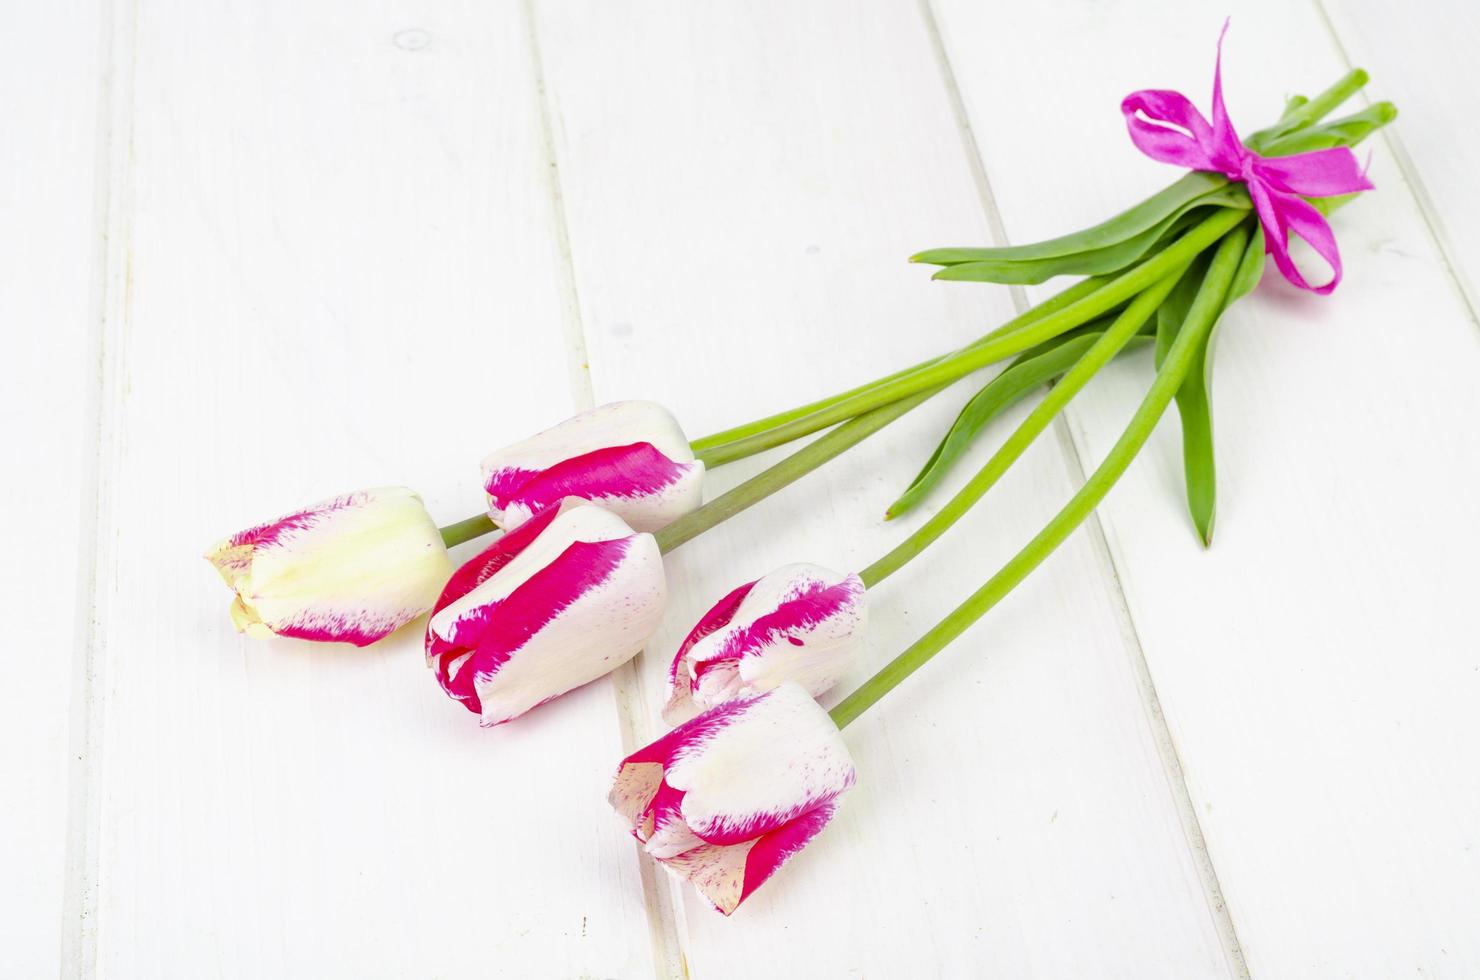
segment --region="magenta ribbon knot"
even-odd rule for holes
[[[1134,92],[1123,100],[1122,109],[1132,141],[1145,154],[1160,161],[1197,170],[1220,173],[1231,180],[1246,184],[1256,213],[1264,229],[1267,248],[1281,272],[1294,285],[1323,295],[1331,292],[1341,280],[1342,268],[1334,233],[1322,214],[1303,197],[1325,197],[1373,189],[1349,147],[1339,147],[1274,158],[1263,157],[1243,145],[1227,116],[1221,90],[1221,48],[1224,35],[1220,34],[1213,87],[1211,123],[1178,91],[1148,89]],[[1312,287],[1296,268],[1289,255],[1288,237],[1291,232],[1306,241],[1333,269],[1333,278],[1323,286]]]

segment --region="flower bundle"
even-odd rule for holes
[[[842,573],[809,563],[790,564],[730,591],[694,625],[670,661],[664,720],[677,727],[621,762],[608,799],[652,857],[694,885],[727,915],[825,826],[857,776],[841,731],[1006,596],[1083,522],[1121,477],[1173,401],[1181,417],[1187,506],[1201,540],[1211,542],[1217,493],[1210,396],[1215,330],[1224,311],[1259,284],[1268,254],[1288,281],[1321,295],[1341,279],[1340,255],[1325,216],[1370,185],[1351,149],[1397,115],[1388,102],[1328,122],[1327,117],[1368,80],[1356,70],[1314,98],[1292,97],[1275,124],[1240,140],[1222,105],[1220,37],[1210,120],[1179,93],[1151,89],[1129,95],[1121,105],[1133,143],[1150,157],[1190,169],[1169,187],[1099,225],[1047,241],[1012,247],[934,249],[913,256],[943,280],[1032,285],[1063,275],[1082,279],[963,348],[839,394],[690,442],[669,412],[646,401],[603,405],[487,457],[482,464],[486,512],[438,530],[412,491],[395,487],[346,495],[229,537],[207,555],[236,594],[231,617],[243,631],[365,645],[430,611],[424,639],[427,664],[444,691],[490,726],[503,724],[630,661],[656,633],[667,604],[663,554],[800,478],[962,378],[990,365],[1008,362],[968,403],[885,516],[901,515],[929,496],[987,426],[1009,406],[1050,385],[1037,404],[974,476],[922,526],[864,569]],[[869,592],[928,547],[978,502],[1099,370],[1129,350],[1152,346],[1156,374],[1118,441],[1060,512],[975,593],[828,712],[815,700],[844,677],[863,641]],[[701,504],[705,471],[826,429],[823,435],[730,491]],[[1291,235],[1303,239],[1331,270],[1329,281],[1312,287],[1290,254]],[[446,549],[496,530],[503,532],[454,572]]]

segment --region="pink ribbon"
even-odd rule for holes
[[[1324,295],[1332,291],[1341,280],[1342,268],[1334,233],[1322,214],[1303,197],[1325,197],[1373,189],[1348,146],[1267,159],[1244,146],[1227,117],[1221,89],[1221,45],[1228,26],[1226,22],[1219,39],[1213,90],[1211,124],[1180,92],[1165,90],[1141,90],[1128,95],[1121,104],[1131,139],[1142,152],[1156,160],[1201,171],[1219,172],[1228,178],[1245,184],[1265,233],[1266,245],[1280,271],[1294,285]],[[1306,241],[1333,269],[1333,279],[1321,287],[1310,287],[1289,257],[1288,237],[1291,232]]]

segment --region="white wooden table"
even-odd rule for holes
[[[367,651],[242,639],[229,627],[226,592],[199,554],[220,534],[297,504],[363,485],[409,482],[445,522],[475,508],[481,454],[594,403],[632,396],[666,401],[695,436],[862,380],[973,338],[1045,291],[934,283],[903,258],[924,246],[1032,240],[1094,222],[1175,176],[1129,146],[1117,104],[1134,87],[1179,87],[1205,105],[1223,4],[1196,2],[722,2],[60,0],[8,5],[0,70],[5,561],[0,566],[8,635],[0,668],[0,976],[142,978],[406,977],[1474,977],[1480,974],[1480,325],[1480,141],[1472,56],[1480,14],[1460,0],[1400,12],[1379,0],[1235,3],[1225,65],[1231,115],[1247,131],[1360,62],[1404,116],[1370,148],[1377,190],[1335,220],[1349,277],[1331,299],[1306,296],[1271,278],[1223,326],[1216,387],[1221,493],[1218,539],[1205,553],[1183,514],[1177,423],[1170,418],[1092,523],[961,641],[847,731],[861,781],[829,831],[727,921],[653,869],[603,801],[619,756],[657,734],[663,663],[690,622],[726,588],[788,560],[860,567],[926,516],[885,526],[878,515],[973,388],[963,384],[830,466],[670,558],[671,613],[652,649],[632,665],[507,727],[483,732],[431,682],[413,629]],[[854,685],[972,590],[1052,514],[1113,440],[1151,376],[1147,359],[1112,367],[954,534],[880,590]],[[716,473],[712,493],[764,466],[760,458]]]

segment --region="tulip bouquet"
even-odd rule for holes
[[[918,531],[856,575],[842,576],[804,565],[788,566],[727,595],[695,625],[672,661],[666,721],[689,720],[621,763],[608,799],[652,857],[689,882],[727,915],[825,826],[856,776],[840,732],[999,602],[1083,522],[1123,474],[1174,399],[1181,413],[1189,511],[1204,543],[1210,542],[1215,494],[1209,397],[1213,331],[1224,310],[1259,284],[1267,252],[1292,284],[1311,289],[1288,253],[1288,233],[1304,238],[1331,267],[1331,280],[1312,291],[1328,294],[1341,279],[1340,257],[1324,215],[1369,185],[1350,148],[1397,116],[1388,102],[1325,124],[1322,119],[1365,84],[1366,73],[1355,71],[1315,98],[1292,97],[1278,123],[1240,142],[1222,107],[1221,65],[1216,69],[1211,123],[1176,92],[1136,92],[1122,104],[1132,138],[1146,154],[1195,169],[1168,189],[1101,225],[1054,240],[1013,248],[937,249],[914,258],[943,267],[936,279],[1033,284],[1061,274],[1089,276],[961,351],[828,401],[774,417],[775,428],[741,436],[774,440],[776,429],[804,429],[841,405],[867,410],[890,393],[907,400],[929,394],[960,365],[1016,357],[971,400],[887,517],[919,504],[987,423],[1007,406],[1050,381],[1054,386],[976,475]],[[1057,515],[976,592],[827,713],[813,699],[836,681],[863,625],[862,595],[923,550],[974,505],[1101,367],[1129,348],[1155,345],[1157,372],[1142,402],[1108,455]]]
[[[650,856],[693,884],[727,915],[826,825],[856,775],[841,730],[987,612],[1069,537],[1114,486],[1174,400],[1181,415],[1188,509],[1203,542],[1210,542],[1216,494],[1209,390],[1215,328],[1224,310],[1258,285],[1268,253],[1291,283],[1324,295],[1341,280],[1340,256],[1325,214],[1370,186],[1350,149],[1396,116],[1388,102],[1327,123],[1324,118],[1367,82],[1355,71],[1315,98],[1292,97],[1276,124],[1240,141],[1222,106],[1221,41],[1209,121],[1179,92],[1134,92],[1122,106],[1132,140],[1147,155],[1191,169],[1170,187],[1100,225],[1048,241],[1017,247],[936,249],[914,256],[947,280],[1022,284],[1068,275],[1085,278],[961,349],[836,395],[690,442],[669,412],[646,401],[604,405],[491,455],[482,462],[485,512],[439,529],[413,492],[399,487],[345,495],[231,536],[207,555],[236,594],[231,617],[244,632],[369,644],[428,612],[426,662],[444,691],[490,726],[502,724],[633,659],[657,631],[666,601],[663,555],[845,451],[961,378],[990,365],[1010,361],[967,405],[885,518],[919,505],[1002,410],[1049,384],[1046,394],[978,472],[921,527],[864,569],[844,573],[805,563],[788,565],[728,592],[693,626],[671,660],[663,718],[675,728],[621,762],[608,798]],[[1145,345],[1155,348],[1156,375],[1120,438],[1082,486],[1047,525],[964,602],[828,712],[816,701],[845,675],[863,637],[868,593],[934,542],[979,501],[1098,371],[1123,353]],[[824,435],[722,495],[701,504],[704,471],[826,429]],[[1289,254],[1291,233],[1307,241],[1332,270],[1327,284],[1311,288]],[[497,530],[503,532],[454,572],[446,549]]]

